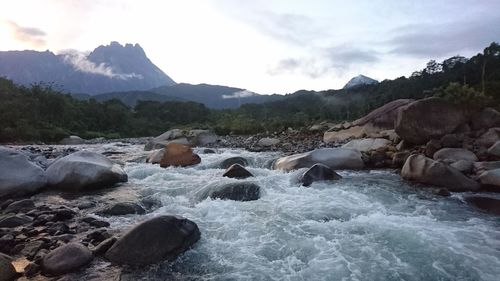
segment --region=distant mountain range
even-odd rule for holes
[[[362,75],[357,75],[359,76],[354,77],[348,81],[348,82],[343,88],[343,89],[347,89],[355,87],[362,85],[378,84],[379,82],[376,80],[366,76]]]

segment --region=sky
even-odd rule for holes
[[[153,62],[177,82],[218,84],[243,88],[262,94],[287,94],[301,89],[314,90],[339,89],[351,78],[361,74],[380,80],[409,76],[413,71],[423,69],[431,58],[439,61],[457,54],[469,57],[480,52],[493,41],[500,42],[500,0],[383,1],[370,0],[345,1],[323,0],[177,0],[3,0],[0,11],[0,50],[48,50],[59,53],[69,50],[90,51],[100,45],[106,45],[113,41],[123,43],[139,43]]]

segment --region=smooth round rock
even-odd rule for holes
[[[50,252],[43,258],[42,263],[42,272],[52,275],[59,275],[72,272],[90,263],[93,259],[93,255],[91,251],[86,247],[82,244],[78,243],[68,243],[68,244],[61,246]]]

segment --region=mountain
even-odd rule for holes
[[[361,85],[377,84],[380,83],[376,80],[366,76],[362,75],[358,75],[350,80],[349,81],[343,88],[343,89],[347,89],[355,87]]]
[[[108,46],[100,46],[87,55],[76,51],[67,51],[57,55],[49,51],[39,52],[30,50],[22,51],[6,51],[0,52],[0,75],[14,81],[16,84],[28,85],[41,82],[48,83],[54,83],[56,87],[63,91],[74,93],[83,93],[93,95],[103,93],[121,91],[146,90],[166,85],[175,85],[174,81],[148,59],[143,49],[137,44],[127,44],[123,46],[117,42],[112,42]]]
[[[159,94],[149,91],[127,91],[125,92],[113,92],[95,95],[81,94],[72,94],[72,96],[78,99],[83,100],[88,100],[92,98],[99,102],[107,101],[108,100],[117,99],[121,101],[125,104],[132,108],[136,105],[138,101],[155,101],[159,102],[176,101],[187,101],[180,98],[171,97],[164,95]]]

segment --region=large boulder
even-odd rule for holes
[[[480,196],[469,196],[465,198],[464,198],[466,202],[472,205],[489,213],[496,215],[500,215],[500,199],[488,197]]]
[[[343,129],[338,131],[328,131],[324,133],[323,140],[326,143],[331,143],[344,142],[347,140],[352,139],[356,139],[361,138],[366,135],[366,134],[363,127],[361,126],[354,126],[347,129]]]
[[[25,155],[10,149],[0,147],[0,198],[5,197],[18,197],[33,193],[34,193],[43,187],[47,184],[47,179],[44,171],[38,166],[29,161]]]
[[[247,170],[242,166],[239,164],[233,164],[227,169],[223,175],[223,177],[233,178],[242,179],[250,177],[253,177],[253,175]]]
[[[496,128],[491,128],[486,132],[483,134],[475,141],[478,146],[483,147],[488,149],[498,141],[500,141],[500,127]]]
[[[14,267],[9,259],[8,259],[0,253],[0,281],[11,281],[15,280],[18,276],[18,275]]]
[[[488,150],[488,154],[489,154],[493,156],[500,157],[500,141],[496,141]]]
[[[231,166],[235,164],[238,164],[242,166],[247,166],[248,164],[248,160],[242,157],[236,156],[235,157],[231,157],[226,159],[221,162],[220,167],[224,169],[228,169]]]
[[[197,192],[196,197],[200,201],[207,198],[227,200],[242,201],[248,201],[259,200],[261,192],[261,188],[257,185],[253,183],[249,182],[232,182],[234,183],[223,184],[221,185],[217,183],[209,185]]]
[[[406,161],[401,171],[401,175],[404,179],[441,187],[445,187],[452,191],[474,191],[479,189],[479,184],[475,181],[465,176],[458,170],[438,161],[435,161],[420,154],[412,154]]]
[[[135,226],[117,240],[105,254],[105,257],[112,262],[118,264],[141,265],[146,265],[159,262],[165,260],[170,260],[189,249],[200,237],[200,232],[197,225],[193,222],[187,219],[181,217],[164,215],[152,218]]]
[[[274,169],[288,171],[303,168],[309,168],[318,163],[325,165],[332,169],[360,169],[364,168],[364,164],[361,153],[356,150],[345,148],[323,148],[312,151],[288,156],[277,159],[274,165]]]
[[[463,160],[471,162],[479,161],[476,155],[472,152],[468,150],[461,148],[443,148],[434,153],[433,158],[434,160],[438,160],[449,163],[457,162],[458,161]]]
[[[480,174],[478,179],[481,184],[485,186],[491,187],[495,191],[500,191],[500,169],[492,169],[494,170],[489,170],[484,172]]]
[[[280,140],[276,138],[263,138],[259,140],[257,144],[260,146],[267,147],[273,146],[279,144],[280,142]]]
[[[70,136],[61,140],[60,143],[62,145],[75,145],[84,144],[85,142],[86,141],[78,136]]]
[[[473,116],[471,120],[471,125],[472,129],[476,130],[493,128],[494,127],[500,127],[500,113],[494,109],[492,108],[485,108],[485,109],[478,113]]]
[[[201,158],[197,154],[193,153],[192,148],[186,145],[174,143],[170,143],[165,146],[165,150],[162,158],[160,162],[160,167],[179,166],[184,167],[198,164],[201,162]]]
[[[164,156],[165,150],[164,148],[156,150],[152,151],[146,160],[146,162],[154,164],[159,164]]]
[[[59,247],[49,253],[43,258],[42,263],[42,272],[46,274],[53,275],[59,275],[67,273],[72,272],[90,263],[93,259],[93,254],[88,248],[83,245],[79,243],[69,243]]]
[[[59,159],[49,166],[46,172],[49,186],[66,191],[79,191],[91,189],[110,187],[118,183],[128,181],[127,175],[119,165],[115,164],[103,155],[97,153],[86,151],[79,151]]]
[[[467,121],[467,117],[463,110],[457,106],[440,98],[428,98],[426,99],[418,100],[412,103],[400,111],[396,123],[395,131],[402,139],[414,144],[423,144],[434,138],[438,139],[447,134],[451,133],[461,125]]]
[[[317,181],[336,180],[341,179],[342,177],[329,167],[322,164],[316,164],[302,174],[299,178],[299,182],[301,182],[303,186],[310,186],[313,182]]]
[[[178,129],[172,129],[152,139],[146,143],[144,150],[148,151],[150,150],[163,148],[169,141],[176,140],[176,138],[178,143],[185,140],[184,144],[188,144],[188,140],[184,138],[184,133],[182,130]]]
[[[217,142],[218,138],[215,134],[208,130],[202,130],[196,129],[198,130],[190,130],[186,135],[189,140],[190,144],[194,146],[205,146],[205,145]]]
[[[388,140],[383,138],[366,138],[364,139],[358,139],[352,140],[342,146],[342,148],[346,148],[355,149],[362,152],[366,152],[371,150],[375,150],[384,147],[392,143]]]
[[[364,126],[368,124],[372,126],[381,130],[385,130],[394,129],[399,110],[406,108],[410,103],[415,101],[410,99],[399,99],[390,102],[374,110],[368,114],[352,123],[355,126]]]

